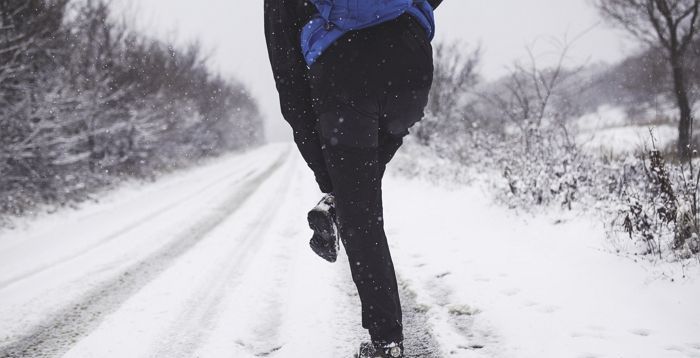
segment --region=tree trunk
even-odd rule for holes
[[[686,161],[690,160],[692,152],[691,148],[692,126],[693,119],[685,81],[685,72],[682,65],[681,56],[678,54],[671,54],[671,62],[673,74],[674,86],[674,90],[680,114],[678,132],[679,133],[677,147],[679,156],[682,161]]]

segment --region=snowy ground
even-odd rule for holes
[[[661,149],[672,143],[678,137],[678,130],[677,126],[669,124],[645,125],[632,125],[628,123],[628,115],[623,108],[604,106],[597,111],[583,116],[575,121],[577,133],[576,140],[584,148],[593,153],[613,154],[617,155],[648,150],[655,147]],[[646,115],[650,121],[654,115],[650,113]],[[670,118],[674,117],[674,113],[668,113]]]
[[[277,144],[221,159],[189,172],[174,174],[154,184],[128,187],[107,195],[101,202],[31,221],[27,227],[0,234],[0,357],[350,357],[364,335],[359,326],[359,303],[350,279],[347,260],[328,265],[309,250],[305,213],[319,199],[310,174],[291,144]],[[700,357],[700,277],[695,266],[685,279],[671,269],[664,277],[661,271],[613,254],[606,243],[601,225],[585,218],[543,216],[524,218],[497,206],[476,186],[446,189],[425,182],[391,177],[384,182],[387,229],[402,288],[408,348],[412,357],[650,357]]]

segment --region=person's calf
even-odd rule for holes
[[[379,137],[378,150],[378,159],[379,163],[385,167],[392,159],[396,153],[403,143],[403,136],[392,135],[380,131]]]

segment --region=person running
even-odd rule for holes
[[[433,11],[443,0],[265,0],[265,32],[269,56],[284,118],[291,125],[294,140],[303,158],[314,174],[323,198],[308,214],[309,224],[314,233],[309,243],[314,252],[328,261],[335,262],[339,251],[339,240],[343,244],[362,305],[362,326],[369,331],[371,343],[361,344],[361,357],[404,357],[402,314],[396,276],[384,228],[382,197],[382,180],[387,165],[401,146],[411,127],[423,118],[433,77],[433,62],[431,42],[435,29]]]

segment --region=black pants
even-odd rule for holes
[[[329,182],[318,183],[323,191],[332,191],[335,195],[340,235],[349,259],[353,280],[357,287],[362,304],[362,322],[374,341],[397,341],[403,339],[401,307],[395,273],[384,229],[382,201],[382,179],[387,165],[401,145],[410,127],[422,118],[432,81],[432,49],[424,29],[407,14],[399,18],[381,25],[347,34],[326,51],[310,70],[310,81],[314,107],[319,119],[317,130],[319,134],[326,172],[316,174],[316,178],[328,178]]]

